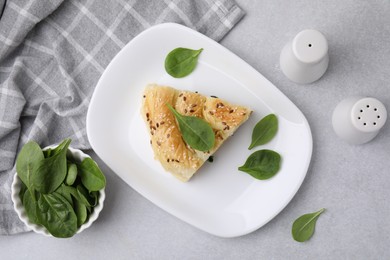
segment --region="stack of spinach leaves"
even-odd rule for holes
[[[31,141],[25,144],[18,155],[16,163],[16,169],[18,176],[22,181],[22,185],[19,195],[28,217],[31,222],[35,224],[44,226],[53,236],[63,238],[72,236],[76,233],[80,226],[86,222],[97,204],[99,199],[99,191],[105,187],[106,181],[105,177],[95,162],[90,158],[86,158],[81,162],[77,161],[68,151],[71,139],[65,139],[63,142],[53,149],[42,150],[40,146],[35,142]]]

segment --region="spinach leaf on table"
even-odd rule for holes
[[[306,241],[311,238],[314,233],[315,226],[318,218],[325,210],[324,208],[323,208],[318,211],[313,213],[311,213],[305,214],[295,220],[292,227],[292,235],[295,241],[302,242]]]

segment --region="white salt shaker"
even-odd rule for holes
[[[329,63],[328,46],[327,40],[323,34],[316,30],[309,29],[302,31],[295,36],[293,40],[286,44],[282,50],[280,57],[280,65],[283,72],[291,81],[302,84],[306,84],[311,83],[319,79],[326,71]]]
[[[336,107],[333,113],[332,122],[335,133],[342,139],[351,144],[362,144],[370,141],[378,134],[380,129],[384,126],[387,118],[387,112],[385,106],[377,99],[370,97],[350,97],[340,102]]]

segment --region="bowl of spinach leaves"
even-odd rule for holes
[[[98,217],[103,207],[106,180],[104,175],[96,163],[91,157],[80,150],[69,147],[71,140],[67,138],[57,146],[48,146],[43,149],[33,140],[24,145],[18,155],[16,162],[16,171],[12,185],[12,200],[16,211],[21,221],[30,229],[40,234],[62,238],[71,237],[89,227]]]

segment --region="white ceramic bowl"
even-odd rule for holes
[[[19,194],[22,182],[18,176],[16,172],[15,173],[12,185],[12,199],[14,206],[15,211],[16,211],[18,216],[23,223],[31,230],[37,233],[42,234],[46,236],[52,236],[45,227],[41,226],[31,223],[25,211],[25,209],[20,199]],[[98,218],[99,214],[103,208],[105,197],[105,190],[103,189],[99,191],[99,197],[98,204],[94,208],[93,212],[89,216],[89,220],[80,226],[76,233],[77,234],[81,232],[91,226],[94,221]],[[71,153],[74,159],[81,162],[84,158],[89,158],[90,156],[82,152],[81,150],[72,148],[68,148],[68,153]],[[44,150],[50,148],[57,147],[55,146],[49,146],[43,149]]]

